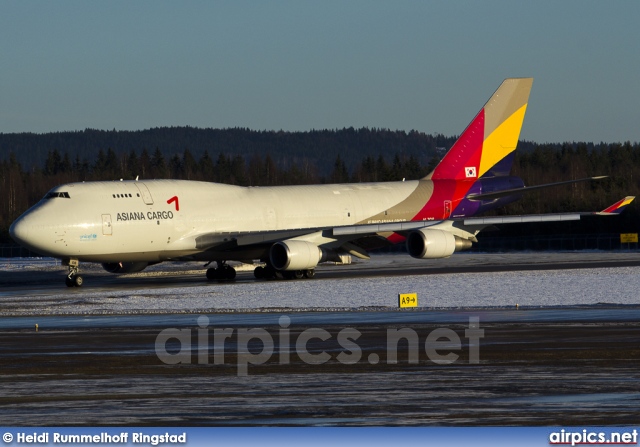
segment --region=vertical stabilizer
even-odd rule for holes
[[[533,78],[509,78],[504,81],[464,131],[434,170],[425,179],[473,180],[483,177],[506,175],[510,172],[513,157],[513,153],[516,148],[527,106]]]

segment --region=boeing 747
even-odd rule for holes
[[[248,187],[180,180],[149,180],[73,183],[55,187],[40,201],[15,221],[9,230],[13,239],[34,252],[60,259],[70,268],[65,282],[69,287],[82,285],[83,280],[79,273],[79,262],[100,262],[107,271],[115,273],[138,272],[150,265],[165,261],[199,261],[216,264],[206,270],[207,279],[234,280],[236,272],[226,261],[263,262],[253,272],[257,278],[312,278],[317,264],[327,261],[339,261],[344,254],[367,259],[369,250],[389,244],[405,242],[409,253],[414,258],[429,259],[442,258],[471,247],[481,229],[498,224],[578,220],[584,214],[617,214],[634,199],[630,196],[599,213],[582,213],[489,217],[472,217],[517,200],[523,193],[559,183],[528,187],[510,172],[533,80],[529,78],[512,78],[504,81],[431,173],[421,180],[391,182],[302,186]]]

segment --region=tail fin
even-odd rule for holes
[[[602,215],[611,215],[618,214],[622,213],[627,206],[635,199],[635,196],[628,196],[623,199],[619,201],[600,212],[595,214]]]
[[[508,175],[510,170],[527,106],[533,78],[509,78],[504,80],[500,86],[436,167],[425,179],[451,179],[460,180],[503,175]]]

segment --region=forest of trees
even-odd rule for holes
[[[239,128],[231,129],[204,129],[188,127],[173,127],[134,131],[106,131],[89,129],[76,132],[60,132],[44,134],[23,133],[5,134],[0,133],[0,160],[5,159],[13,152],[23,169],[41,168],[50,151],[57,150],[72,162],[78,158],[93,163],[101,150],[106,152],[110,147],[118,158],[135,151],[139,156],[145,147],[151,155],[158,149],[167,161],[188,149],[194,158],[198,160],[207,152],[213,158],[222,153],[232,157],[240,154],[248,161],[255,155],[264,158],[268,153],[279,167],[287,168],[291,165],[312,164],[321,175],[326,175],[331,169],[336,158],[339,154],[348,166],[355,166],[365,155],[391,157],[396,153],[414,156],[423,164],[434,155],[437,147],[450,147],[455,139],[439,135],[433,136],[415,131],[407,132],[364,128],[360,129],[348,128],[337,130],[315,130],[306,132],[260,131]]]
[[[387,181],[422,178],[431,171],[455,139],[416,133],[345,129],[340,131],[319,131],[311,134],[318,138],[313,144],[309,142],[310,133],[292,134],[282,138],[302,141],[303,150],[296,151],[290,141],[283,153],[275,146],[267,149],[256,142],[257,147],[244,146],[249,139],[247,135],[261,135],[261,132],[231,130],[241,136],[237,141],[230,137],[224,145],[214,140],[193,149],[163,150],[158,147],[149,151],[145,146],[124,151],[109,147],[83,152],[59,149],[55,142],[60,134],[55,134],[41,160],[23,156],[32,149],[19,145],[12,149],[6,144],[13,139],[27,141],[30,134],[0,134],[4,156],[0,153],[0,180],[4,198],[0,203],[0,242],[9,242],[8,229],[12,221],[41,198],[50,188],[63,183],[79,181],[166,178],[197,180],[256,186],[349,182]],[[528,195],[498,212],[506,214],[516,214],[598,210],[628,195],[640,195],[640,145],[633,143],[596,145],[581,143],[540,145],[529,142],[520,142],[512,173],[522,177],[527,185],[532,185],[599,175],[610,175],[606,180],[559,187]],[[640,214],[634,205],[620,218],[605,218],[580,226],[573,225],[571,231],[609,231],[640,232]],[[223,151],[214,149],[227,146],[245,147],[246,151]],[[354,145],[353,150],[348,144],[350,134]],[[130,147],[132,143],[122,143],[122,147]],[[385,144],[390,144],[386,151],[381,151]],[[505,235],[518,230],[508,229]]]

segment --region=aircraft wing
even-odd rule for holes
[[[473,193],[466,196],[466,198],[472,201],[478,201],[489,200],[516,195],[520,195],[525,193],[562,185],[571,184],[588,181],[600,180],[609,177],[607,176],[594,176],[596,177],[591,177],[574,180],[565,181],[533,186],[510,189],[494,192],[477,194]]]
[[[200,235],[195,237],[196,249],[200,250],[204,250],[212,248],[221,249],[225,249],[242,246],[269,244],[284,240],[302,236],[322,230],[321,228],[306,228],[304,229],[280,230],[273,231],[251,232],[210,233]]]
[[[419,221],[357,225],[333,228],[332,234],[337,236],[370,234],[392,232],[402,234],[412,230],[429,227],[441,227],[445,224],[458,228],[466,228],[476,232],[490,226],[504,224],[512,224],[572,221],[580,220],[582,216],[604,215],[618,215],[634,200],[636,196],[628,196],[599,212],[556,213],[523,215],[458,218],[443,220]]]
[[[256,232],[212,233],[202,234],[195,237],[196,250],[211,250],[232,251],[245,247],[258,246],[266,246],[281,241],[295,238],[304,239],[312,237],[326,241],[338,241],[343,244],[370,236],[395,233],[405,236],[412,231],[428,227],[448,231],[462,238],[477,242],[476,236],[481,230],[497,225],[573,221],[580,220],[582,216],[605,215],[617,215],[634,200],[635,196],[628,196],[603,210],[599,212],[586,212],[566,213],[458,218],[442,220],[410,221],[352,225],[329,228],[320,227]]]
[[[584,215],[591,215],[599,213],[561,213],[555,214],[524,215],[450,219],[445,220],[417,221],[393,223],[359,225],[333,228],[332,234],[339,237],[350,236],[364,236],[385,233],[397,233],[404,237],[412,231],[424,228],[430,228],[448,231],[461,238],[477,243],[476,235],[481,231],[489,227],[502,224],[518,224],[536,222],[554,222],[579,220]]]

